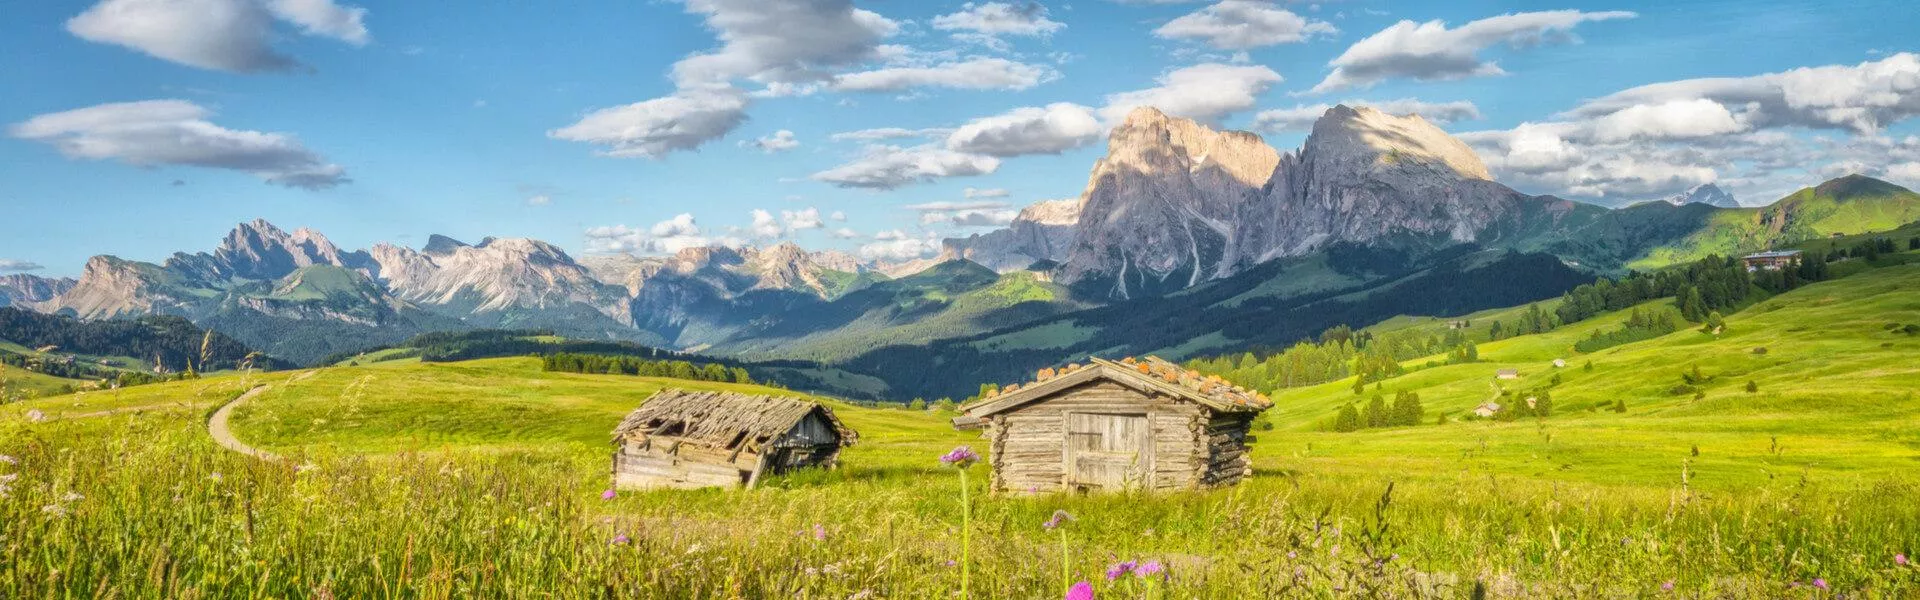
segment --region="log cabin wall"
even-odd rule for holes
[[[751,451],[742,451],[737,454],[700,445],[682,443],[670,436],[636,436],[626,439],[614,457],[614,485],[623,488],[662,488],[685,489],[705,487],[737,487],[743,485],[746,477],[759,462],[761,455]]]
[[[1203,436],[1208,427],[1210,411],[1194,403],[1158,394],[1149,394],[1109,381],[1095,380],[995,416],[987,434],[993,472],[992,489],[998,492],[1039,493],[1062,491],[1067,484],[1067,415],[1074,412],[1101,415],[1145,415],[1150,443],[1139,486],[1159,490],[1188,489],[1202,485],[1203,476],[1210,466],[1208,441]]]
[[[1251,475],[1252,469],[1248,438],[1254,415],[1243,413],[1223,413],[1214,415],[1207,421],[1203,435],[1207,443],[1209,459],[1201,479],[1201,485],[1210,487],[1232,485]]]

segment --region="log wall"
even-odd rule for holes
[[[628,489],[726,487],[740,487],[761,459],[759,453],[745,450],[735,453],[682,442],[671,436],[652,436],[636,435],[622,443],[614,455],[613,475],[616,487]]]
[[[1200,485],[1209,466],[1207,441],[1202,437],[1208,427],[1209,411],[1197,405],[1156,394],[1150,395],[1109,381],[1095,381],[1062,392],[1056,395],[991,417],[992,424],[987,431],[990,464],[993,468],[992,490],[1019,494],[1063,491],[1066,486],[1066,413],[1139,414],[1148,417],[1152,446],[1143,486],[1158,490],[1189,489]]]

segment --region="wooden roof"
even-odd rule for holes
[[[1263,395],[1226,382],[1216,376],[1206,376],[1150,355],[1141,361],[1129,358],[1119,362],[1096,358],[1086,365],[1070,365],[1064,369],[1042,369],[1035,381],[1023,385],[1015,384],[961,407],[963,413],[972,417],[983,417],[1017,407],[1096,379],[1104,379],[1148,393],[1158,393],[1194,402],[1219,412],[1259,412],[1271,407],[1271,401]]]
[[[668,388],[657,392],[624,419],[613,432],[613,441],[618,442],[632,433],[652,434],[671,431],[673,436],[688,442],[730,450],[748,442],[758,446],[787,432],[817,409],[840,435],[842,445],[851,445],[857,438],[857,434],[840,422],[830,409],[819,403],[796,398],[723,392],[696,391]]]

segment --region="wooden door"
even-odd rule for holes
[[[1067,436],[1065,454],[1067,484],[1069,488],[1120,489],[1151,486],[1147,476],[1151,471],[1151,433],[1147,414],[1066,413]]]

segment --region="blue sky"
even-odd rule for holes
[[[1898,0],[1851,2],[1573,2],[1551,5],[1487,2],[1008,2],[773,0],[534,3],[382,3],[339,0],[109,0],[17,3],[0,26],[0,206],[0,269],[73,276],[93,253],[156,261],[177,250],[208,250],[235,223],[262,216],[284,227],[314,227],[349,249],[386,241],[417,246],[429,235],[538,237],[575,252],[662,252],[692,244],[797,242],[898,260],[929,252],[937,238],[986,231],[1029,202],[1077,196],[1103,147],[1103,131],[1130,105],[1144,102],[1227,127],[1257,131],[1282,150],[1297,147],[1320,104],[1356,100],[1423,113],[1470,142],[1502,181],[1521,190],[1613,204],[1662,196],[1713,181],[1754,205],[1833,175],[1859,170],[1907,185],[1920,184],[1920,59],[1911,54],[1920,13]],[[915,137],[851,139],[846,133],[887,128],[919,131]]]

